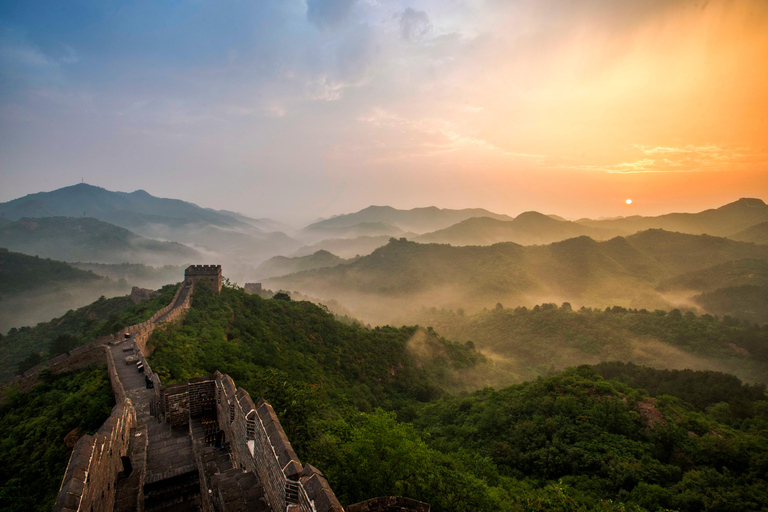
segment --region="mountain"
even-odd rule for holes
[[[266,285],[275,289],[298,290],[309,295],[336,299],[345,304],[356,307],[355,312],[370,321],[393,321],[395,312],[417,309],[422,306],[461,308],[477,308],[505,301],[517,304],[528,304],[545,300],[555,302],[570,301],[588,305],[620,305],[645,308],[669,307],[670,303],[655,288],[661,281],[687,271],[696,271],[732,260],[749,259],[768,260],[768,247],[703,235],[690,235],[651,229],[626,238],[618,237],[600,243],[584,236],[542,246],[523,246],[508,242],[483,247],[475,246],[455,247],[437,244],[424,244],[392,239],[389,244],[351,263],[303,272],[268,280]]]
[[[708,292],[723,288],[748,285],[759,286],[768,286],[768,261],[753,259],[743,259],[739,260],[729,261],[701,270],[683,273],[660,283],[658,289],[662,291],[675,290],[694,290],[700,292]]]
[[[708,234],[718,236],[728,236],[749,228],[757,224],[768,221],[768,206],[761,199],[753,198],[742,198],[734,202],[727,204],[719,208],[706,210],[698,213],[673,213],[652,217],[635,216],[606,220],[579,219],[578,223],[587,226],[606,229],[629,234],[654,228],[693,234]]]
[[[67,261],[84,261],[100,263],[114,263],[131,262],[161,265],[174,263],[179,264],[200,260],[202,255],[197,251],[179,243],[158,241],[139,236],[126,229],[91,218],[54,217],[24,218],[0,227],[0,245],[19,252]]]
[[[341,215],[317,222],[305,228],[302,232],[310,232],[317,229],[348,227],[363,223],[382,223],[394,226],[405,232],[410,231],[421,234],[445,228],[472,217],[488,217],[500,220],[512,220],[512,218],[505,215],[496,214],[483,209],[463,209],[459,210],[441,209],[434,207],[416,208],[409,210],[400,210],[387,206],[371,206],[355,213]]]
[[[331,267],[347,262],[347,260],[341,258],[325,250],[321,250],[307,256],[290,258],[282,256],[276,256],[260,264],[254,271],[258,279],[264,279],[312,269]]]
[[[23,218],[60,217],[90,217],[128,229],[142,236],[192,244],[214,252],[226,248],[228,253],[245,258],[267,258],[273,255],[290,253],[303,245],[281,232],[270,233],[260,229],[265,223],[230,212],[221,212],[200,207],[195,204],[175,199],[157,198],[142,190],[129,193],[111,191],[86,184],[79,184],[51,191],[33,194],[0,204],[0,216],[12,221]]]
[[[749,285],[726,287],[698,295],[693,298],[694,302],[713,314],[723,316],[727,315],[753,323],[768,324],[768,285]]]
[[[755,225],[727,237],[733,240],[745,242],[750,242],[758,244],[768,244],[768,221]]]
[[[300,236],[303,241],[311,243],[330,238],[355,238],[361,236],[383,236],[392,237],[413,236],[414,234],[403,230],[393,225],[382,222],[361,222],[356,224],[338,226],[332,225],[316,224],[309,226],[300,232]]]
[[[456,246],[471,245],[489,245],[502,242],[513,242],[523,245],[530,245],[547,244],[579,236],[589,236],[594,239],[607,239],[616,234],[600,228],[594,228],[563,220],[560,220],[532,211],[523,213],[510,221],[496,219],[488,217],[474,217],[463,221],[444,229],[416,237],[414,240],[421,243],[445,243]]]
[[[104,295],[112,296],[130,291],[128,286],[74,267],[64,262],[36,257],[0,249],[0,328],[0,333],[7,331],[9,328],[35,324],[39,322],[64,313],[70,309],[89,303]]]
[[[156,267],[131,263],[109,264],[81,262],[70,263],[73,267],[92,272],[95,274],[117,280],[123,279],[130,285],[144,288],[157,289],[168,283],[177,282],[184,273],[186,266],[167,265],[160,267]]]
[[[379,247],[386,245],[392,237],[385,235],[379,236],[363,236],[352,238],[330,238],[301,248],[290,255],[296,257],[305,256],[313,254],[319,250],[325,250],[346,259],[369,254]]]

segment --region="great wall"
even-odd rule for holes
[[[204,280],[220,292],[222,284],[221,266],[215,265],[194,265],[187,268],[184,281],[171,302],[146,321],[73,350],[37,366],[12,382],[22,393],[32,388],[43,370],[56,374],[84,367],[95,362],[105,362],[116,403],[110,416],[95,434],[81,437],[74,446],[60,489],[54,512],[88,511],[92,512],[192,511],[215,512],[255,511],[290,512],[345,512],[322,473],[310,464],[301,465],[271,405],[262,399],[255,403],[246,390],[237,387],[230,377],[220,373],[192,379],[185,383],[164,386],[147,361],[147,343],[155,329],[166,323],[179,321],[190,307],[194,286]],[[429,512],[430,505],[402,497],[383,497],[348,506],[346,512]]]

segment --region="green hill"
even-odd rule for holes
[[[94,434],[109,416],[115,403],[106,368],[102,366],[56,375],[49,375],[29,393],[21,394],[11,392],[8,400],[0,406],[0,430],[3,434],[0,444],[0,496],[4,510],[11,512],[44,511],[53,510],[61,483],[68,464],[74,443],[81,436]]]
[[[361,236],[353,238],[334,238],[326,239],[300,249],[290,255],[294,257],[299,257],[308,256],[320,250],[324,250],[329,252],[342,258],[353,258],[357,256],[368,255],[376,249],[387,244],[391,237],[385,235],[381,236]]]
[[[91,218],[53,217],[45,218],[24,218],[0,228],[0,244],[12,250],[28,254],[55,258],[66,261],[85,261],[99,263],[144,263],[162,265],[173,263],[178,264],[201,259],[201,253],[179,243],[158,241],[139,236],[126,229]]]
[[[709,315],[681,314],[680,310],[664,311],[629,310],[618,306],[604,310],[585,308],[574,312],[567,303],[560,307],[554,304],[542,304],[530,309],[524,307],[512,308],[497,307],[471,315],[458,311],[431,308],[422,310],[415,319],[419,324],[431,326],[451,340],[462,342],[472,341],[473,345],[495,363],[498,368],[485,374],[489,385],[507,384],[577,365],[616,360],[651,366],[656,368],[710,370],[728,372],[748,381],[768,383],[768,327],[742,323],[731,318],[717,319]]]
[[[298,273],[269,280],[265,284],[274,289],[298,290],[309,295],[339,300],[368,321],[387,322],[402,318],[397,313],[408,314],[422,305],[439,307],[476,309],[493,306],[497,302],[518,305],[532,305],[539,302],[571,302],[577,305],[604,306],[618,304],[628,307],[671,308],[670,299],[655,289],[659,283],[683,272],[696,271],[732,260],[751,259],[768,260],[768,247],[703,235],[690,235],[653,229],[629,237],[597,242],[584,236],[542,246],[521,246],[510,242],[483,247],[474,246],[458,247],[395,240],[352,263]]]
[[[728,236],[728,238],[738,241],[746,242],[750,242],[758,244],[768,244],[768,221],[752,226],[737,233]]]
[[[134,305],[129,296],[121,296],[108,299],[102,296],[90,304],[76,309],[71,309],[54,318],[48,317],[48,321],[41,322],[32,327],[11,328],[5,336],[0,335],[0,383],[16,374],[19,369],[26,370],[47,359],[83,344],[88,343],[101,336],[112,334],[127,326],[142,322],[150,318],[154,312],[167,305],[175,295],[176,285],[165,285],[159,294],[146,301]]]
[[[701,292],[707,292],[726,287],[749,285],[763,286],[768,285],[768,261],[751,259],[729,261],[701,270],[681,274],[660,283],[658,288],[663,291],[670,290],[693,290]]]
[[[321,468],[343,505],[387,494],[406,496],[430,503],[434,512],[533,511],[649,512],[663,509],[698,510],[705,501],[720,510],[759,511],[768,498],[764,462],[768,449],[768,409],[764,386],[744,386],[735,378],[710,372],[669,375],[619,366],[583,367],[510,387],[452,395],[449,390],[467,389],[469,375],[488,372],[495,364],[466,345],[447,341],[430,329],[381,327],[373,329],[339,323],[320,306],[277,298],[265,300],[225,286],[220,296],[200,288],[182,325],[154,337],[155,352],[149,361],[168,383],[219,370],[228,373],[253,396],[263,396],[271,402],[301,460]],[[597,371],[612,372],[617,379],[629,379],[648,390],[601,378]],[[666,388],[653,383],[677,383]]]
[[[103,295],[112,296],[130,291],[126,282],[117,282],[74,267],[66,263],[13,252],[0,248],[0,328],[0,332],[6,332],[9,328],[35,324],[61,314],[68,310],[91,302]]]
[[[261,279],[283,275],[313,269],[331,267],[347,262],[347,260],[341,258],[325,250],[320,250],[308,256],[290,258],[282,256],[276,256],[260,264],[254,271],[257,278]]]

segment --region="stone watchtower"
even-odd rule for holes
[[[218,294],[222,287],[222,269],[221,265],[190,265],[185,271],[185,283],[190,284],[201,281],[208,280]]]

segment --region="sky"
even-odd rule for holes
[[[69,1],[10,0],[0,3],[0,202],[81,182],[121,191],[143,189],[156,196],[179,198],[204,206],[300,223],[377,204],[405,208],[434,205],[445,208],[481,207],[513,216],[529,209],[573,218],[699,211],[745,197],[768,199],[768,8],[766,0],[197,0]]]

